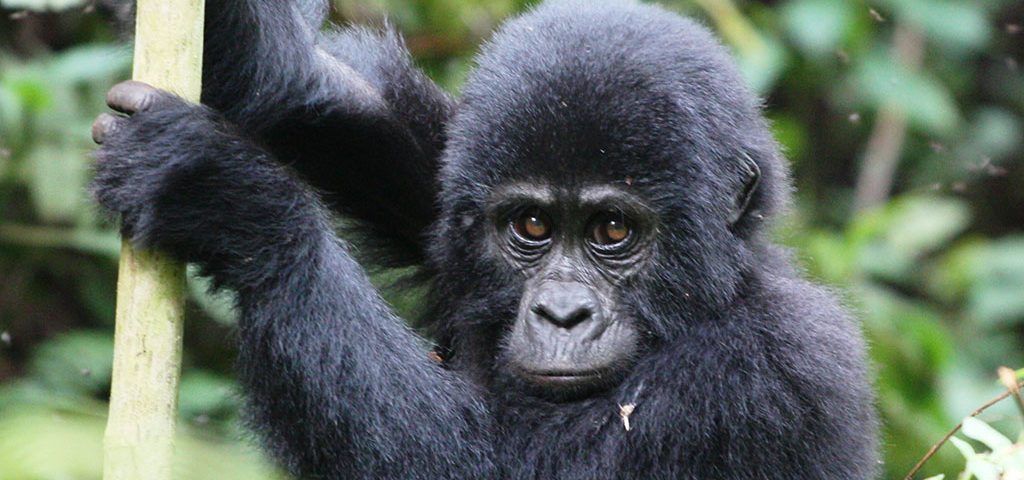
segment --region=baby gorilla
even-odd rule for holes
[[[860,333],[828,291],[802,280],[785,252],[766,240],[766,223],[787,203],[790,185],[777,147],[724,49],[701,26],[656,7],[625,1],[551,1],[506,24],[484,48],[457,104],[414,67],[397,34],[355,28],[321,34],[322,3],[217,0],[208,2],[203,107],[134,81],[112,88],[107,103],[122,115],[104,114],[94,125],[98,162],[94,191],[102,207],[122,218],[124,232],[136,244],[165,250],[237,293],[240,339],[239,369],[251,425],[261,434],[268,451],[293,473],[304,478],[487,479],[865,479],[875,472],[875,422]],[[429,293],[422,323],[436,343],[436,356],[379,297],[347,245],[334,234],[331,207],[360,224],[358,245],[386,248],[378,264],[419,266]]]

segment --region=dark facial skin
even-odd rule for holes
[[[502,357],[509,370],[544,397],[572,398],[590,394],[616,384],[639,349],[637,323],[619,302],[620,287],[641,269],[651,254],[655,229],[655,214],[637,197],[617,187],[601,184],[567,187],[530,183],[517,183],[498,189],[492,198],[488,213],[494,225],[493,241],[504,260],[525,277],[522,297],[515,320],[505,339]]]

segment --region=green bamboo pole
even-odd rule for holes
[[[120,260],[117,301],[114,357],[109,416],[104,439],[104,480],[170,480],[178,383],[180,374],[184,295],[184,268],[159,252],[136,250],[123,241]],[[137,0],[133,78],[176,93],[186,99],[198,102],[200,97],[204,11],[204,0]]]

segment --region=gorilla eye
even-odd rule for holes
[[[532,242],[541,242],[550,238],[551,234],[551,223],[546,214],[537,208],[530,208],[520,213],[512,222],[512,226],[516,235],[522,239]]]
[[[629,220],[622,214],[618,212],[607,212],[598,215],[591,223],[590,229],[591,233],[590,242],[599,247],[607,247],[616,246],[622,244],[630,238],[633,230]]]

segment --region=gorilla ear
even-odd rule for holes
[[[750,206],[751,199],[759,187],[761,180],[761,171],[757,163],[745,152],[741,154],[741,164],[744,176],[743,185],[735,198],[735,203],[729,218],[729,224],[734,225],[746,215]]]

